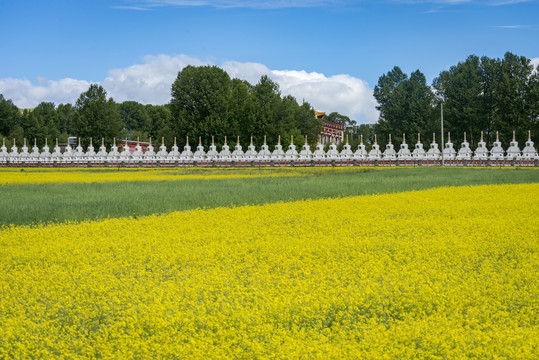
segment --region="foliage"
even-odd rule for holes
[[[419,133],[428,134],[435,130],[433,118],[433,113],[434,95],[426,82],[425,76],[418,70],[412,73],[409,78],[399,67],[394,67],[391,71],[381,76],[374,90],[374,96],[379,104],[377,108],[380,112],[380,118],[374,129],[378,136],[378,142],[382,148],[384,148],[391,133],[393,140],[400,142],[402,141],[403,134],[415,134]]]
[[[112,143],[114,137],[119,138],[123,127],[121,115],[116,104],[112,98],[107,99],[107,93],[101,85],[92,84],[86,92],[81,94],[76,103],[75,107],[77,111],[73,120],[73,128],[76,134],[88,145],[90,136],[96,139],[104,137],[107,143]]]
[[[510,53],[506,53],[503,59],[492,59],[485,57],[470,56],[463,62],[451,67],[449,71],[444,71],[434,80],[433,84],[438,96],[444,103],[444,124],[446,129],[460,138],[463,132],[467,132],[467,138],[472,145],[476,144],[480,136],[480,132],[484,130],[484,137],[489,146],[495,139],[495,132],[499,131],[501,142],[507,145],[512,138],[512,130],[516,131],[517,140],[523,143],[527,138],[527,133],[529,129],[535,134],[539,133],[539,110],[537,104],[539,97],[539,79],[531,64],[529,59]]]

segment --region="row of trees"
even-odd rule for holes
[[[217,145],[221,145],[226,135],[231,146],[238,135],[245,144],[252,135],[255,143],[260,144],[266,134],[268,144],[275,144],[280,134],[283,146],[287,146],[292,134],[299,145],[307,135],[311,144],[315,144],[321,129],[321,120],[315,118],[313,109],[307,102],[299,106],[293,97],[281,95],[277,84],[264,75],[256,85],[237,79],[231,79],[225,71],[215,66],[187,66],[179,73],[171,88],[172,98],[169,104],[156,106],[129,101],[117,104],[100,85],[93,85],[81,95],[74,105],[66,104],[41,103],[34,109],[21,111],[9,100],[0,95],[0,137],[17,140],[37,138],[40,147],[46,138],[58,138],[64,143],[69,135],[80,137],[86,145],[91,137],[98,140],[103,136],[109,145],[113,137],[146,140],[151,136],[157,143],[162,136],[169,147],[176,136],[182,146],[185,136],[191,137],[193,146],[201,135],[204,146],[208,146],[213,135]],[[374,134],[378,134],[378,142],[383,149],[391,133],[396,144],[401,142],[403,133],[407,134],[409,143],[415,142],[417,132],[429,137],[433,133],[440,134],[440,106],[444,104],[444,128],[452,133],[453,141],[459,144],[465,131],[472,146],[476,146],[481,131],[485,131],[485,139],[490,146],[499,130],[502,143],[508,144],[515,129],[519,143],[526,141],[528,129],[535,135],[539,134],[539,73],[527,58],[508,53],[501,59],[472,56],[443,72],[429,86],[424,75],[418,70],[407,76],[398,66],[381,76],[374,90],[380,116],[379,123],[358,125],[348,117],[335,112],[325,116],[325,120],[343,123],[353,148],[359,143],[359,136],[363,135],[367,146],[374,141]]]
[[[65,143],[69,136],[78,136],[86,146],[92,137],[96,143],[104,136],[106,144],[112,143],[113,137],[146,140],[151,136],[157,143],[163,136],[168,146],[172,145],[173,137],[178,137],[179,146],[183,145],[187,135],[192,139],[191,145],[195,145],[200,135],[205,146],[209,146],[213,135],[217,145],[222,144],[226,135],[229,144],[234,145],[238,135],[246,145],[250,136],[259,145],[266,134],[268,143],[274,144],[281,134],[283,146],[287,146],[291,135],[299,142],[304,141],[304,134],[314,143],[320,131],[321,121],[315,118],[313,108],[307,103],[299,105],[292,96],[281,96],[278,85],[264,75],[256,85],[237,79],[231,79],[225,71],[215,66],[204,66],[200,67],[186,66],[179,74],[172,86],[172,101],[165,105],[144,105],[134,101],[116,103],[100,85],[93,85],[79,97],[75,104],[61,104],[57,106],[49,102],[40,103],[36,108],[29,110],[20,110],[9,100],[0,95],[0,137],[7,137],[7,145],[11,146],[11,138],[21,144],[24,137],[32,142],[35,137],[39,146],[43,146],[46,137],[51,141],[56,138]]]
[[[452,141],[459,144],[462,140],[463,132],[467,132],[467,139],[474,148],[480,138],[480,133],[484,130],[484,140],[490,145],[495,139],[495,132],[499,131],[501,142],[507,145],[512,137],[512,130],[516,132],[517,140],[522,144],[527,138],[529,129],[536,137],[539,133],[539,73],[527,58],[510,53],[506,53],[503,59],[493,59],[486,57],[469,56],[466,60],[441,73],[433,82],[432,87],[428,86],[424,75],[418,70],[407,76],[398,66],[381,76],[374,90],[374,95],[379,104],[380,120],[372,130],[378,134],[379,143],[385,146],[389,133],[399,143],[402,139],[402,133],[408,134],[410,140],[415,141],[415,137],[418,132],[427,135],[433,133],[440,134],[441,108],[442,102],[444,109],[444,130],[452,133]]]

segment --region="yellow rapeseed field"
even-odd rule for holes
[[[187,180],[210,179],[230,179],[269,177],[307,176],[317,174],[324,174],[330,172],[339,172],[337,173],[364,171],[376,171],[384,168],[360,167],[312,167],[249,168],[126,168],[116,168],[0,168],[0,185],[48,184],[53,183],[87,183],[110,182],[145,181]]]
[[[539,342],[539,240],[539,184],[524,184],[431,189],[425,191],[180,212],[145,217],[31,227],[9,227],[0,231],[0,358],[132,359],[227,358],[262,359],[318,358],[323,359],[530,359],[537,358]]]

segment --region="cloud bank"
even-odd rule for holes
[[[279,84],[282,95],[292,95],[300,102],[304,99],[319,111],[331,112],[335,111],[348,116],[360,123],[375,123],[378,119],[378,112],[375,108],[376,102],[373,96],[373,91],[365,81],[346,74],[329,76],[319,73],[300,70],[272,70],[262,64],[232,61],[228,61],[219,65],[233,78],[238,78],[256,84],[262,75],[266,75]],[[188,65],[198,66],[205,65],[214,65],[211,61],[185,55],[170,56],[166,55],[146,56],[141,63],[124,68],[112,69],[104,80],[97,82],[103,86],[109,95],[119,102],[130,100],[146,104],[164,104],[170,101],[171,86],[179,71]],[[88,89],[90,81],[65,78],[57,81],[38,78],[36,84],[28,80],[8,78],[0,80],[0,91],[6,99],[11,99],[19,108],[33,108],[43,101],[58,103],[75,103],[80,94]]]

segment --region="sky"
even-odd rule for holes
[[[93,83],[101,84],[116,102],[131,100],[147,104],[164,104],[169,102],[171,85],[182,68],[188,65],[216,65],[226,70],[231,77],[243,79],[255,85],[264,73],[277,82],[283,95],[292,94],[300,103],[304,99],[319,111],[342,113],[361,123],[375,123],[378,118],[373,90],[380,76],[397,66],[409,74],[418,69],[425,74],[429,86],[437,75],[472,54],[501,59],[507,51],[532,59],[534,64],[539,64],[539,0],[250,0],[0,0],[0,93],[21,108],[32,108],[41,102],[72,103]]]

